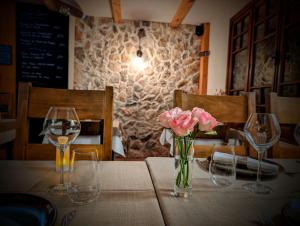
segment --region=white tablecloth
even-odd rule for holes
[[[58,215],[55,226],[59,226],[63,215],[73,210],[77,210],[75,217],[67,226],[98,226],[102,225],[109,226],[163,226],[164,222],[149,173],[145,162],[113,161],[100,161],[98,165],[98,176],[101,191],[97,200],[87,205],[80,206],[72,204],[66,195],[62,196],[56,196],[48,193],[49,186],[58,183],[59,179],[59,174],[55,172],[55,165],[54,161],[0,161],[0,176],[1,180],[0,187],[0,192],[12,192],[32,194],[43,197],[50,201],[58,211]],[[68,178],[66,173],[65,180]]]
[[[209,179],[209,174],[200,168],[196,160],[193,165],[192,196],[190,199],[178,198],[174,197],[170,194],[173,189],[174,179],[174,158],[165,158],[151,157],[146,160],[166,224],[172,226],[185,226],[183,225],[196,226],[202,225],[209,226],[213,226],[217,225],[224,226],[245,226],[262,225],[260,219],[264,216],[271,220],[280,215],[283,207],[290,201],[300,197],[300,164],[293,160],[274,160],[284,167],[292,165],[294,166],[289,168],[287,172],[285,167],[276,179],[262,181],[273,188],[273,193],[266,195],[260,195],[248,192],[241,187],[248,182],[255,182],[255,178],[248,180],[236,180],[232,186],[225,188],[216,187]],[[296,174],[288,174],[291,171]]]

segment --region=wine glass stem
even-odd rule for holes
[[[257,177],[257,184],[258,186],[261,182],[261,163],[263,156],[264,151],[263,153],[263,151],[259,151],[258,154],[258,162]]]
[[[60,166],[61,170],[59,171],[61,171],[60,176],[60,184],[64,184],[64,163],[63,165],[64,161],[63,162],[64,158],[64,147],[60,147]]]

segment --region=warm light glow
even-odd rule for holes
[[[145,69],[146,65],[142,57],[135,56],[133,59],[133,65],[137,70],[141,71]]]
[[[70,157],[70,148],[71,147],[67,146],[64,152],[63,165],[64,172],[65,172],[69,171]],[[60,151],[57,147],[56,152],[56,171],[59,172],[61,171],[61,162],[60,155]]]

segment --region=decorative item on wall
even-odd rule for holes
[[[145,31],[142,27],[141,30],[140,28],[138,32],[139,42],[139,49],[137,51],[137,55],[138,57],[142,57],[143,53],[141,49],[141,45],[140,44],[141,38],[145,37]]]
[[[143,58],[143,54],[141,46],[141,39],[145,37],[145,32],[144,28],[140,28],[138,31],[138,49],[136,53],[136,55],[133,59],[133,63],[135,68],[139,71],[141,71],[145,69],[146,65]]]

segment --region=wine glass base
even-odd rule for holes
[[[66,184],[56,184],[58,185],[54,185],[49,188],[49,193],[52,195],[59,195],[61,196],[66,194],[67,192],[67,188]]]
[[[242,186],[245,190],[258,194],[269,194],[273,191],[272,190],[270,187],[257,183],[248,183]]]

